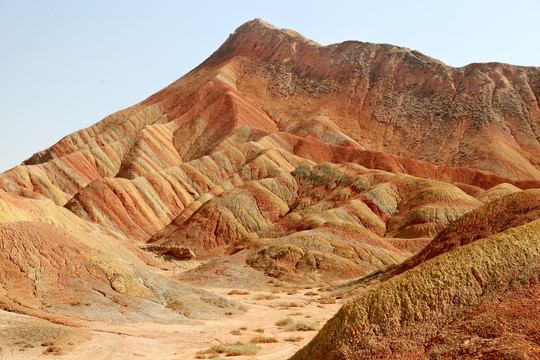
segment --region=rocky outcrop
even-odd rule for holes
[[[540,218],[540,189],[530,190],[512,193],[490,202],[464,215],[454,222],[446,227],[420,252],[397,267],[385,273],[381,278],[386,279],[404,272],[426,261],[453,249],[492,235],[530,222]]]
[[[347,303],[320,331],[310,343],[293,356],[291,360],[308,359],[382,359],[439,358],[443,359],[512,358],[535,359],[540,351],[538,336],[540,285],[538,262],[540,258],[540,220],[529,223],[471,243],[440,255],[365,292]]]
[[[259,19],[241,26],[198,70],[216,67],[224,63],[238,63],[242,76],[236,76],[236,86],[240,92],[246,94],[284,128],[291,122],[295,123],[314,118],[324,119],[358,144],[371,150],[381,150],[438,164],[466,166],[493,172],[506,177],[523,179],[538,178],[539,135],[538,131],[540,111],[537,99],[540,93],[540,69],[515,66],[497,63],[473,64],[460,68],[453,68],[418,52],[390,45],[381,45],[351,41],[324,47],[291,32],[279,30]],[[158,93],[146,102],[153,103],[160,100],[162,94]],[[349,142],[343,137],[333,142],[343,144]]]
[[[195,254],[190,248],[177,246],[172,246],[154,245],[150,244],[141,246],[142,249],[161,255],[170,255],[175,258],[181,260],[190,260],[195,258],[196,256]]]

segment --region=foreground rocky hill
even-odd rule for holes
[[[291,359],[377,359],[446,358],[475,359],[480,358],[497,359],[502,358],[537,359],[540,353],[539,335],[540,313],[540,271],[539,267],[540,249],[539,190],[533,190],[509,195],[474,210],[447,227],[420,253],[395,268],[378,275],[380,283],[362,292],[340,310],[308,345]],[[347,286],[355,289],[365,284],[360,281]]]
[[[395,46],[353,42],[322,46],[290,30],[281,30],[256,18],[238,28],[214,54],[194,70],[146,100],[68,136],[0,176],[0,279],[0,308],[72,324],[80,320],[181,322],[193,318],[214,318],[244,312],[243,306],[182,283],[260,288],[262,284],[332,284],[376,273],[350,285],[348,294],[361,294],[345,307],[296,358],[333,358],[451,356],[465,350],[459,344],[465,333],[452,319],[483,331],[501,319],[524,355],[534,353],[536,305],[538,272],[537,209],[540,180],[540,69],[493,63],[453,68],[418,52]],[[201,264],[170,279],[158,272],[169,267],[169,258],[197,258]],[[474,343],[470,354],[486,349],[503,350],[495,340]],[[521,329],[514,320],[516,306],[531,317]],[[505,299],[499,319],[488,314],[498,299]],[[436,333],[444,330],[449,342],[442,346]],[[469,324],[471,313],[483,320]],[[404,347],[405,336],[412,336],[413,342]]]

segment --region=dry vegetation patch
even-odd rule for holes
[[[230,291],[229,290],[228,295],[247,295],[251,294],[249,292],[244,290],[239,290],[235,289]]]
[[[303,307],[303,305],[301,305],[295,302],[290,302],[280,302],[278,303],[273,306],[281,309],[286,309],[299,307]]]
[[[257,300],[272,300],[280,298],[279,296],[272,294],[261,294],[257,295],[252,299]]]
[[[298,322],[290,323],[283,326],[283,328],[287,331],[315,331],[319,329],[319,324],[313,322],[299,321]]]
[[[209,349],[205,350],[198,351],[195,355],[197,359],[208,359],[215,358],[221,355],[224,355],[228,357],[235,356],[245,356],[254,355],[258,353],[261,349],[261,347],[255,344],[251,343],[244,344],[239,342],[234,344],[220,344],[211,346]]]
[[[275,337],[271,336],[267,336],[260,335],[253,337],[250,341],[250,343],[255,343],[253,344],[262,343],[277,343],[278,341]]]
[[[289,324],[295,323],[294,322],[294,320],[290,318],[283,318],[285,319],[281,319],[276,322],[275,325],[279,327],[283,327]]]
[[[300,312],[291,312],[293,313],[289,313],[288,316],[295,316],[304,315]]]
[[[292,335],[284,339],[284,341],[291,342],[299,342],[303,340],[303,337],[299,336],[296,336]]]

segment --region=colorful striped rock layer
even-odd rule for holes
[[[256,18],[237,29],[215,53],[188,74],[147,99],[68,136],[0,176],[0,308],[68,323],[80,320],[176,322],[194,318],[212,318],[244,311],[243,306],[182,283],[260,288],[264,284],[331,284],[372,275],[347,284],[356,295],[294,359],[426,358],[473,357],[485,350],[496,357],[512,356],[501,337],[507,334],[525,357],[538,351],[538,233],[540,173],[540,69],[492,63],[453,68],[418,52],[399,47],[350,41],[324,47],[290,30],[281,30]],[[170,280],[155,270],[186,258],[199,264]],[[514,319],[526,313],[522,324]]]

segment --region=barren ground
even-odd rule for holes
[[[200,353],[213,346],[221,344],[248,343],[256,336],[276,339],[276,343],[262,343],[256,344],[261,348],[256,355],[235,356],[234,359],[286,359],[314,337],[316,330],[306,331],[290,331],[276,325],[277,321],[288,318],[294,322],[303,321],[311,324],[316,323],[321,326],[341,307],[341,299],[332,304],[324,304],[319,301],[324,294],[316,288],[298,288],[294,289],[274,286],[270,284],[261,284],[261,289],[223,288],[204,288],[218,295],[243,303],[248,309],[244,314],[217,320],[196,320],[183,324],[168,324],[146,323],[116,324],[93,322],[82,322],[81,328],[74,328],[53,324],[44,320],[6,312],[0,312],[0,359],[32,359],[39,358],[104,360],[109,359],[190,359],[216,357],[226,357],[225,353],[218,354]],[[176,270],[164,273],[171,276],[177,275],[180,269],[176,266]],[[289,340],[300,337],[303,339],[294,341]]]

